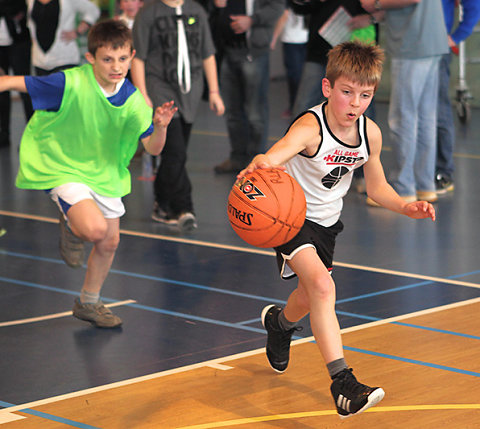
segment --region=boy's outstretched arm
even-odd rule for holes
[[[279,168],[285,170],[283,164],[299,153],[304,151],[308,154],[314,153],[317,149],[321,141],[319,133],[319,125],[313,114],[305,114],[296,120],[289,129],[287,133],[264,154],[260,154],[254,157],[247,167],[237,175],[237,179],[241,178],[245,175],[259,168]]]
[[[154,131],[150,136],[141,139],[146,151],[152,155],[159,155],[163,149],[166,139],[167,128],[173,116],[178,109],[177,107],[174,107],[174,101],[164,103],[162,106],[156,108],[153,119]]]
[[[24,76],[12,76],[6,75],[4,76],[0,76],[0,92],[13,90],[20,92],[27,92],[27,88],[26,88]]]
[[[372,121],[368,120],[367,128],[371,152],[368,160],[364,165],[364,172],[367,191],[367,195],[377,203],[383,207],[404,215],[417,219],[430,218],[435,221],[435,210],[431,203],[424,201],[418,201],[407,203],[401,198],[386,180],[383,168],[380,159],[380,155],[382,144],[382,139],[380,130],[376,124]]]

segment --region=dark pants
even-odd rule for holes
[[[29,41],[17,42],[9,46],[0,46],[0,66],[8,75],[10,70],[16,75],[30,75],[30,55],[31,45]],[[0,92],[0,127],[1,139],[9,140],[10,129],[11,107],[10,91]],[[21,97],[23,105],[26,121],[28,121],[33,114],[33,110],[30,96],[26,93],[21,93]]]
[[[289,96],[289,101],[288,108],[291,112],[293,108],[301,77],[306,55],[306,43],[283,43],[283,60],[286,71],[287,80]]]
[[[160,156],[160,164],[155,178],[154,187],[155,200],[166,213],[172,216],[177,216],[183,212],[193,212],[192,194],[192,186],[186,170],[187,150],[192,124],[186,122],[181,118],[174,118],[168,126],[165,146]]]

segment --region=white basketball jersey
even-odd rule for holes
[[[338,221],[343,205],[343,199],[351,184],[354,169],[359,167],[367,161],[370,152],[366,132],[366,119],[363,114],[357,122],[359,138],[356,146],[347,145],[333,135],[326,121],[325,112],[326,103],[323,103],[308,110],[316,116],[319,123],[322,140],[315,154],[311,156],[300,153],[295,156],[285,164],[288,173],[292,175],[304,190],[307,204],[306,218],[326,227],[333,225]]]

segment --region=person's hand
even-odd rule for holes
[[[237,180],[254,171],[257,169],[261,169],[278,168],[284,171],[287,169],[283,166],[273,165],[267,155],[261,154],[254,157],[254,158],[246,168],[239,172],[237,176]]]
[[[61,39],[68,42],[69,41],[76,40],[78,36],[78,33],[74,30],[70,31],[63,31],[61,34]]]
[[[416,201],[405,205],[404,210],[405,215],[415,219],[431,218],[434,222],[436,218],[435,210],[432,204],[425,201]]]
[[[227,4],[227,0],[214,0],[214,3],[215,7],[220,8],[225,8]]]
[[[235,34],[240,34],[244,33],[249,30],[252,25],[252,18],[248,16],[244,15],[230,15],[231,22],[230,25]]]
[[[156,108],[153,119],[153,123],[155,127],[167,127],[169,124],[175,113],[179,109],[176,107],[174,107],[174,100],[167,102],[160,106]]]
[[[347,23],[347,27],[348,26],[350,30],[354,30],[367,27],[372,24],[371,23],[371,15],[367,14],[363,14],[352,17]]]
[[[209,106],[211,110],[215,112],[217,116],[221,116],[223,115],[225,111],[225,107],[222,99],[219,93],[217,92],[210,92],[209,95]]]
[[[374,0],[360,0],[361,5],[364,10],[370,14],[376,12]]]

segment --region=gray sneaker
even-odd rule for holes
[[[61,257],[67,265],[73,268],[78,268],[83,265],[85,257],[85,245],[83,240],[74,235],[68,226],[62,213],[61,212],[59,217],[60,227],[60,240],[59,245]]]
[[[111,310],[104,306],[101,300],[94,304],[88,303],[82,304],[78,298],[76,298],[74,303],[73,312],[73,316],[81,320],[91,322],[95,326],[101,328],[113,328],[118,327],[122,324],[122,320],[111,312]]]
[[[196,219],[194,214],[190,212],[184,212],[179,215],[178,220],[178,227],[182,232],[186,232],[191,231],[197,228],[197,224]]]

